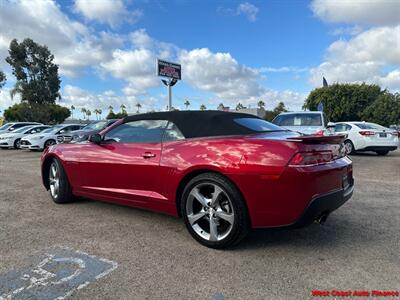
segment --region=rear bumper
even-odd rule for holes
[[[316,220],[323,216],[326,216],[341,206],[351,198],[353,193],[354,185],[354,179],[351,183],[347,188],[338,190],[322,195],[315,197],[304,211],[301,217],[293,224],[287,227],[294,228],[298,228],[310,225],[312,223]]]
[[[397,149],[399,147],[395,146],[370,146],[360,149],[355,150],[357,151],[393,151]]]

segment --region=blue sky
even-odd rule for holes
[[[166,109],[166,89],[156,75],[155,61],[158,57],[182,63],[182,80],[173,89],[173,106],[181,108],[187,98],[191,103],[191,109],[198,109],[202,103],[212,110],[221,102],[234,107],[238,102],[254,107],[259,100],[263,100],[268,108],[274,107],[281,100],[292,110],[299,109],[310,90],[322,84],[322,74],[331,82],[363,82],[376,83],[393,91],[400,91],[400,1],[357,0],[269,1],[206,1],[173,0],[169,1],[135,0],[83,0],[67,1],[35,0],[0,0],[0,68],[5,71],[9,80],[0,95],[0,111],[19,100],[9,98],[9,91],[14,84],[10,69],[4,61],[11,38],[31,37],[39,43],[48,45],[60,67],[62,84],[60,104],[80,108],[101,108],[105,112],[110,103],[117,111],[121,103],[125,104],[130,112],[136,111],[136,104],[141,103],[143,111]]]

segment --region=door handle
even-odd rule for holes
[[[146,152],[142,154],[142,157],[146,159],[152,158],[156,157],[156,154],[150,152]]]

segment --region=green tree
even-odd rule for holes
[[[201,104],[200,109],[202,111],[206,110],[208,108],[203,104]]]
[[[87,112],[86,108],[82,108],[81,110],[82,116],[83,114],[84,119],[86,119],[86,112]]]
[[[4,116],[7,121],[14,121],[19,122],[30,121],[39,122],[45,124],[56,124],[61,123],[72,114],[69,109],[65,107],[59,105],[53,104],[43,105],[35,103],[30,104],[30,103],[23,102],[14,105],[10,107],[4,111]]]
[[[187,111],[190,105],[189,99],[188,101],[187,99],[184,103],[184,104],[186,108]]]
[[[142,106],[139,102],[135,105],[137,108],[137,113],[139,113],[139,111]]]
[[[303,108],[311,110],[317,110],[319,104],[323,103],[324,111],[330,121],[336,122],[339,121],[357,121],[362,120],[363,111],[382,95],[385,93],[378,85],[369,85],[364,83],[362,84],[335,84],[320,88],[314,89],[309,95],[305,101]]]
[[[260,109],[265,107],[265,103],[261,100],[260,101],[259,100],[257,104]]]
[[[73,120],[73,113],[75,109],[76,109],[74,105],[71,105],[70,109],[71,113],[71,117]]]
[[[393,94],[386,92],[381,95],[373,102],[367,107],[363,110],[361,116],[363,120],[370,122],[377,123],[384,126],[396,125],[400,124],[400,93]]]
[[[247,108],[239,102],[236,107],[237,112],[239,110],[241,110]]]
[[[87,119],[89,120],[92,113],[91,114],[91,110],[87,109],[86,111]]]
[[[265,120],[270,121],[271,121],[278,115],[283,112],[287,112],[287,109],[284,103],[283,102],[279,102],[277,106],[271,111],[272,110],[266,110],[265,115]]]
[[[11,41],[9,49],[9,55],[5,60],[11,66],[13,75],[16,77],[16,82],[14,87],[11,92],[12,97],[16,94],[20,94],[22,102],[42,104],[54,104],[57,98],[60,98],[59,90],[61,81],[58,75],[58,66],[53,62],[54,58],[47,46],[43,46],[36,43],[31,39],[27,38],[20,43],[15,39]]]
[[[126,113],[126,106],[123,104],[120,105],[121,113]]]
[[[6,81],[6,77],[5,73],[0,70],[0,89],[5,85]]]

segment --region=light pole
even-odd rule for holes
[[[172,107],[172,86],[173,86],[177,83],[177,79],[172,79],[166,80],[162,79],[162,81],[168,88],[168,110],[171,111]]]

